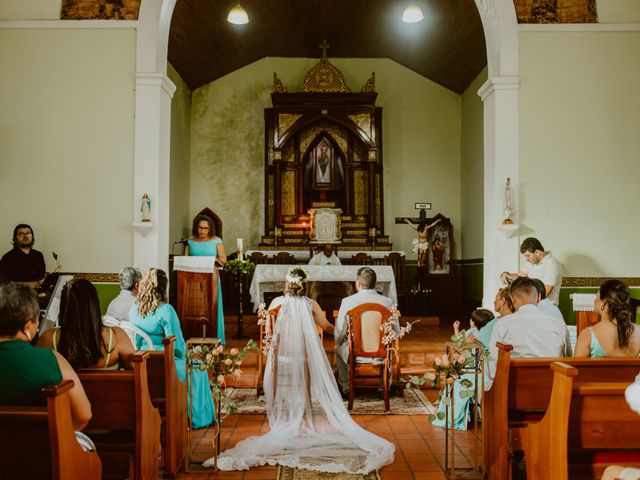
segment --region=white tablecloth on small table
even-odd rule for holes
[[[256,311],[260,303],[264,303],[264,292],[283,292],[285,277],[291,265],[265,264],[258,264],[254,273],[250,288],[251,300]],[[317,266],[307,265],[303,267],[309,272],[309,281],[330,282],[351,282],[355,281],[357,271],[363,265],[323,266]],[[392,266],[369,266],[376,272],[377,278],[376,288],[384,295],[391,298],[392,302],[397,303],[397,291]]]

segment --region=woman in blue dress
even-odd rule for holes
[[[593,310],[600,315],[601,320],[596,324],[581,331],[577,340],[574,355],[576,357],[615,357],[628,356],[637,357],[640,352],[640,326],[635,324],[635,314],[629,302],[630,294],[628,287],[620,280],[612,279],[602,284],[596,297]]]
[[[174,354],[178,378],[184,383],[186,376],[186,343],[184,339],[177,314],[173,307],[167,301],[167,293],[168,281],[166,273],[159,269],[151,268],[148,273],[144,275],[139,285],[137,303],[133,305],[129,313],[129,318],[132,324],[144,331],[152,340],[154,350],[164,350],[162,341],[165,337],[172,336],[176,337]],[[194,370],[193,376],[191,397],[193,401],[193,407],[192,424],[193,428],[200,428],[210,425],[214,418],[214,406],[211,389],[207,372]],[[144,341],[139,336],[136,349],[142,349]]]
[[[224,246],[221,239],[215,235],[214,225],[210,217],[203,215],[197,215],[193,222],[192,231],[192,236],[189,240],[184,252],[184,256],[211,256],[216,257],[216,261],[223,265],[226,263],[226,255],[224,250]],[[218,281],[218,297],[217,302],[218,306],[217,319],[217,336],[223,345],[226,343],[225,338],[224,319],[222,295],[220,280]]]

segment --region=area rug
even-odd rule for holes
[[[380,480],[380,474],[376,471],[365,475],[342,473],[333,473],[319,472],[301,469],[297,469],[289,467],[279,466],[277,473],[276,480]]]
[[[419,389],[404,389],[402,397],[393,395],[390,398],[390,410],[389,414],[398,415],[427,415],[436,413],[435,408]],[[237,409],[237,413],[244,414],[265,414],[265,403],[263,397],[256,398],[256,389],[230,389],[229,395]],[[357,415],[384,415],[384,402],[377,394],[368,395],[365,393],[356,397],[354,403],[354,407],[351,413]],[[345,400],[345,407],[347,403]]]

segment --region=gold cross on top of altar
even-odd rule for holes
[[[330,46],[326,41],[326,39],[323,39],[323,43],[318,46],[322,49],[322,59],[326,59],[326,51]]]

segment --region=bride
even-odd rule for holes
[[[345,407],[325,352],[316,330],[315,323],[332,334],[333,328],[316,302],[304,296],[308,273],[300,267],[292,267],[286,277],[284,295],[274,299],[269,309],[280,307],[269,348],[264,380],[265,401],[270,431],[264,435],[247,438],[219,456],[218,467],[222,470],[245,470],[253,466],[280,465],[317,471],[365,474],[392,462],[395,448],[393,444],[365,430],[354,422]],[[208,459],[203,466],[213,466],[213,459]]]

